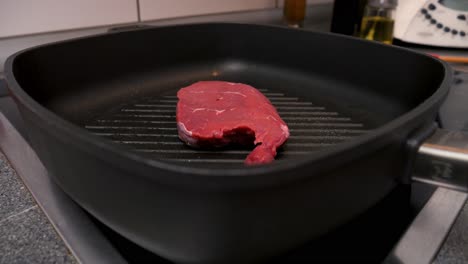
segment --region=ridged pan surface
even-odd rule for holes
[[[237,166],[242,165],[245,158],[254,146],[230,146],[217,149],[197,149],[186,146],[178,137],[176,122],[176,107],[178,99],[175,91],[162,95],[143,98],[109,111],[87,122],[84,127],[94,134],[111,140],[116,143],[124,145],[148,157],[181,164],[202,167],[209,167],[219,163],[225,166]],[[309,100],[304,100],[296,96],[290,96],[286,93],[276,91],[268,89],[259,89],[275,107],[282,118],[288,125],[290,132],[289,140],[278,150],[277,162],[284,162],[339,143],[351,139],[364,133],[368,130],[364,124],[356,121],[345,113],[341,113]]]

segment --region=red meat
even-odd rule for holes
[[[179,99],[177,106],[177,122],[179,138],[189,146],[198,147],[221,147],[231,143],[246,144],[256,144],[255,149],[246,157],[245,164],[260,164],[272,162],[277,153],[277,149],[289,138],[289,131],[287,125],[280,117],[268,99],[256,89],[246,84],[217,81],[200,81],[178,91],[177,95]]]

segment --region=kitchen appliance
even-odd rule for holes
[[[436,59],[404,50],[344,37],[271,27],[234,24],[204,24],[148,29],[104,35],[44,46],[17,54],[8,60],[6,77],[30,130],[31,141],[42,160],[60,186],[82,206],[107,225],[137,243],[170,259],[181,261],[204,261],[257,259],[280,253],[349,220],[377,202],[398,185],[399,175],[405,176],[406,166],[416,149],[406,149],[405,140],[412,138],[415,147],[434,130],[431,125],[450,84],[450,69]],[[228,152],[216,154],[217,159],[209,158],[210,153],[196,153],[175,147],[176,152],[158,147],[145,149],[154,159],[96,136],[105,136],[121,143],[175,145],[173,141],[154,141],[154,137],[171,138],[172,132],[137,132],[141,130],[171,130],[159,128],[173,117],[162,112],[161,105],[173,107],[173,92],[185,82],[214,77],[250,83],[264,90],[276,103],[285,101],[302,108],[314,101],[321,105],[317,110],[331,109],[335,111],[295,118],[293,123],[348,127],[340,131],[335,129],[308,130],[319,136],[297,134],[297,139],[305,140],[318,139],[327,144],[341,143],[319,151],[285,149],[279,162],[266,167],[242,168]],[[294,37],[306,48],[313,44],[322,52],[309,54],[315,63],[290,59],[304,54],[300,48],[281,53],[272,53],[268,50],[284,47]],[[359,55],[360,50],[387,58],[388,65],[403,63],[412,64],[411,80],[399,68],[373,63]],[[336,70],[325,51],[332,51],[349,59]],[[319,133],[363,133],[353,127],[373,129],[352,140],[347,136],[335,137]],[[357,80],[355,63],[359,59],[365,73],[377,73]],[[372,85],[390,71],[395,71],[385,84]],[[136,44],[134,51],[115,57],[115,53]],[[309,141],[298,141],[296,147],[318,146]],[[267,50],[262,44],[264,39],[276,39]],[[296,153],[310,152],[305,157],[295,158]],[[148,112],[141,108],[149,106],[151,115],[135,114]],[[201,165],[193,165],[199,157],[203,157]],[[88,128],[94,135],[75,125]]]
[[[468,48],[468,2],[464,0],[399,0],[396,13],[396,17],[394,33],[395,38],[407,42],[411,43],[444,47]]]

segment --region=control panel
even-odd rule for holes
[[[453,47],[468,48],[468,0],[400,0],[396,12],[394,37],[403,41],[413,43],[427,45],[446,47]]]

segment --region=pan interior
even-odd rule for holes
[[[340,143],[368,132],[407,112],[422,102],[436,90],[443,77],[441,66],[420,55],[351,39],[308,32],[258,26],[231,24],[204,24],[151,29],[100,36],[46,46],[22,54],[15,60],[14,69],[15,77],[23,89],[35,100],[61,117],[101,137],[155,159],[162,159],[182,165],[209,167],[241,166],[251,148],[232,147],[215,151],[197,150],[186,147],[177,137],[175,118],[176,91],[199,80],[221,80],[249,84],[263,92],[271,101],[291,130],[291,137],[279,152],[277,162],[285,162]]]
[[[177,90],[195,80],[192,80],[169,89],[162,89],[164,92],[137,96],[131,100],[112,107],[91,118],[80,124],[94,134],[111,140],[116,143],[124,145],[148,157],[197,167],[224,166],[242,166],[243,161],[254,146],[230,146],[215,150],[203,150],[190,148],[180,141],[178,137],[175,118],[177,99]],[[318,96],[306,96],[312,91],[300,93],[292,91],[286,88],[298,83],[283,76],[284,80],[272,77],[271,70],[257,71],[239,70],[247,65],[238,62],[236,72],[227,72],[221,67],[214,67],[210,75],[200,76],[196,80],[224,80],[248,83],[259,89],[273,104],[290,129],[290,138],[278,152],[277,162],[287,161],[339,143],[365,133],[377,125],[378,121],[367,113],[360,113],[349,104],[338,106]],[[305,91],[311,90],[319,84],[312,85],[303,83]],[[260,80],[269,80],[267,83]]]
[[[120,81],[119,85],[100,89],[104,90],[119,89],[113,92],[126,94],[109,101],[104,94],[98,96],[94,93],[85,93],[53,102],[50,106],[57,111],[75,119],[75,123],[97,135],[129,148],[147,157],[195,167],[230,167],[243,166],[243,161],[254,146],[230,146],[215,150],[201,150],[188,147],[178,138],[175,118],[177,98],[176,94],[179,89],[199,80],[222,80],[249,84],[260,90],[273,104],[290,129],[290,138],[278,152],[276,162],[286,162],[322,149],[335,145],[363,134],[382,124],[382,108],[387,115],[392,111],[398,111],[399,107],[371,94],[355,99],[336,99],[355,95],[352,85],[323,78],[252,62],[232,60],[191,65],[186,65],[170,70],[145,74]],[[374,112],[363,110],[363,105],[370,102],[379,106],[380,111]],[[329,97],[324,90],[335,90],[337,96]],[[89,99],[76,101],[76,97]]]

